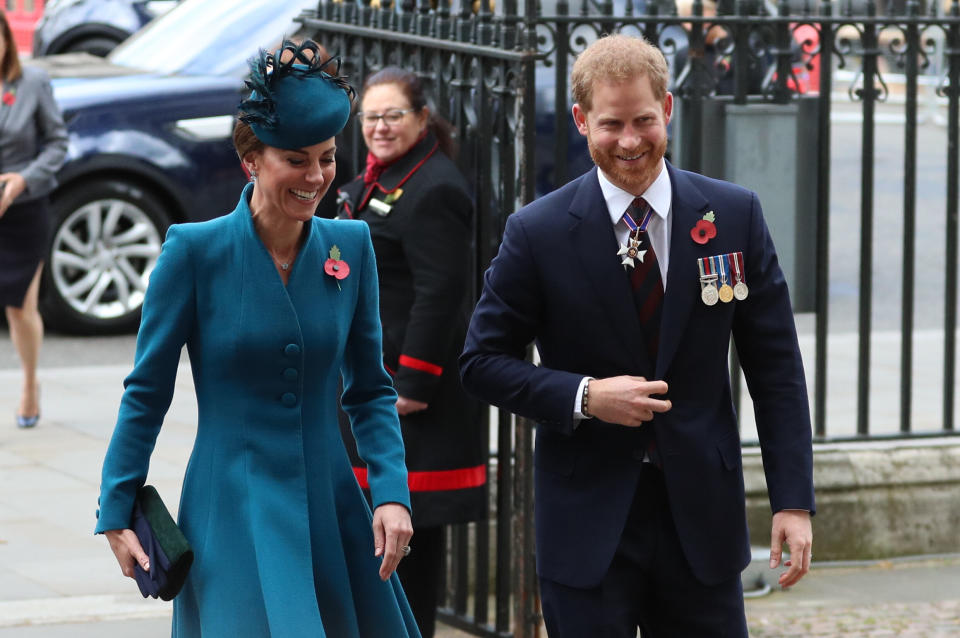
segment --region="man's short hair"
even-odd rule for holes
[[[639,76],[649,77],[655,98],[661,103],[665,101],[669,74],[667,63],[661,51],[643,38],[616,34],[602,37],[591,44],[578,56],[573,66],[571,77],[572,94],[575,102],[587,113],[592,107],[592,93],[594,85],[597,81],[612,82],[624,82]]]

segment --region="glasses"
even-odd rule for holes
[[[401,121],[406,114],[417,110],[410,107],[410,109],[392,109],[380,114],[372,112],[360,112],[356,115],[358,119],[364,127],[375,127],[381,119],[389,126],[397,124]]]

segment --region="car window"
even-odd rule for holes
[[[283,2],[272,0],[187,0],[168,13],[156,19],[113,51],[108,58],[115,64],[163,74],[214,75],[232,75],[240,78],[247,73],[246,61],[258,48],[278,45],[283,35],[292,35],[299,26],[293,20],[306,8],[315,8],[317,0],[290,0]]]

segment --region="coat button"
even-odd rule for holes
[[[295,406],[297,402],[297,398],[295,394],[291,393],[284,393],[281,398],[281,402],[282,402],[284,406],[291,407]]]
[[[298,380],[298,371],[294,368],[286,368],[283,373],[284,379],[291,382]]]
[[[300,347],[296,344],[291,343],[287,345],[284,349],[284,353],[288,356],[292,356],[296,355],[300,353]]]

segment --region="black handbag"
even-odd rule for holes
[[[131,526],[149,559],[150,571],[144,571],[138,562],[135,566],[135,579],[144,598],[151,597],[170,601],[179,593],[186,579],[194,558],[193,552],[187,540],[174,521],[154,486],[145,485],[138,490],[134,505]]]

